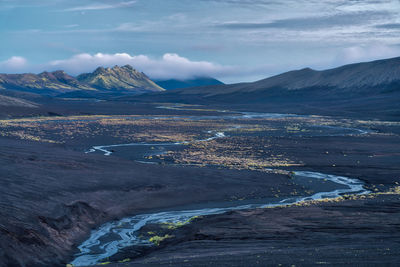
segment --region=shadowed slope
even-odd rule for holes
[[[200,104],[227,105],[248,110],[260,110],[264,111],[286,113],[286,112],[324,114],[335,115],[339,113],[371,115],[380,114],[398,117],[400,113],[400,58],[393,58],[384,60],[348,65],[333,69],[322,71],[318,71],[307,68],[300,70],[292,71],[251,83],[243,83],[227,85],[206,86],[186,89],[173,90],[159,94],[151,94],[138,97],[127,97],[121,99],[125,100],[181,103]]]

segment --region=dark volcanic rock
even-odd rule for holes
[[[395,266],[400,256],[400,195],[381,195],[371,199],[354,200],[338,203],[322,203],[311,206],[240,211],[200,218],[187,225],[169,232],[174,237],[164,240],[160,246],[146,252],[139,258],[122,266],[158,266],[168,264],[175,266],[301,266],[327,265],[332,266],[376,266],[381,265]],[[120,258],[129,258],[130,254],[125,253]]]
[[[259,188],[267,186],[260,197],[271,197],[274,193],[269,189],[278,188],[283,192],[302,188],[286,186],[288,180],[287,176],[244,171],[222,170],[207,168],[186,168],[141,164],[119,158],[100,155],[89,155],[64,149],[61,145],[53,145],[0,138],[0,266],[65,266],[77,251],[77,246],[87,238],[91,229],[105,222],[137,214],[190,204],[202,203],[208,201],[223,201],[233,196],[249,198]]]

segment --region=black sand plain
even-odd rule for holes
[[[59,129],[58,133],[38,127],[34,119],[22,130],[15,126],[3,128],[0,143],[1,179],[0,266],[64,266],[72,260],[79,244],[87,238],[91,230],[105,222],[141,213],[173,208],[184,205],[240,199],[273,197],[278,190],[283,194],[289,194],[295,189],[302,194],[306,189],[292,183],[288,174],[270,173],[244,168],[231,168],[211,164],[205,167],[184,165],[174,166],[167,164],[143,164],[132,161],[117,152],[108,157],[100,153],[84,154],[85,150],[97,144],[109,144],[113,140],[118,143],[131,140],[125,133],[110,137],[105,129],[95,140],[89,134],[94,128],[79,125],[85,132]],[[174,237],[148,250],[140,251],[123,251],[111,260],[110,266],[170,265],[175,266],[267,266],[345,265],[360,266],[397,265],[400,258],[398,247],[400,242],[400,198],[398,193],[327,203],[316,203],[306,206],[232,212],[197,219],[173,232]],[[351,116],[351,121],[371,130],[370,134],[342,136],[307,136],[280,131],[273,136],[217,139],[209,144],[216,147],[252,147],[268,142],[268,151],[260,156],[284,155],[273,168],[279,170],[306,170],[358,178],[373,192],[382,193],[397,187],[400,180],[400,127],[397,122],[383,118],[368,122]],[[45,115],[174,115],[215,114],[215,111],[189,111],[157,109],[157,105],[104,102],[86,101],[67,102],[59,101],[41,105]],[[181,126],[168,130],[167,140],[175,130],[186,138],[204,126]],[[143,132],[151,133],[154,140],[164,134],[162,126],[154,128],[151,121],[139,132],[132,131],[133,136]],[[188,160],[200,147],[189,147],[184,157],[172,159]],[[282,130],[292,121],[271,121],[275,128],[282,124]],[[213,122],[211,129],[237,122]],[[237,153],[237,157],[253,157],[256,161],[257,156]],[[129,262],[117,263],[129,257]],[[258,128],[263,122],[254,121]]]

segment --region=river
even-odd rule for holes
[[[365,194],[369,192],[364,188],[363,182],[358,179],[315,172],[303,171],[295,171],[293,178],[295,182],[301,184],[310,179],[317,181],[314,188],[315,194],[309,196],[278,198],[259,200],[254,200],[244,204],[232,202],[222,203],[207,203],[201,208],[190,209],[186,207],[182,207],[171,210],[157,211],[152,213],[140,214],[122,219],[118,221],[108,222],[92,232],[89,238],[79,246],[80,252],[71,263],[75,266],[82,266],[95,265],[117,253],[124,248],[137,245],[153,245],[149,240],[141,238],[139,233],[142,227],[148,224],[169,223],[184,223],[196,216],[203,216],[221,214],[230,211],[272,207],[285,204],[293,204],[308,200],[318,200],[328,198],[334,198],[344,194]],[[95,146],[85,153],[101,152],[106,156],[112,155],[114,149],[120,147],[131,147],[134,149],[140,147],[161,147],[182,146],[189,142],[177,142],[175,143],[139,143],[104,145]],[[218,118],[229,119],[271,118],[301,116],[290,114],[250,113],[244,112],[237,115],[205,116],[190,116],[194,120],[205,120]],[[222,131],[209,131],[210,137],[205,139],[194,141],[197,142],[206,142],[218,138],[227,138],[228,136]],[[340,127],[336,127],[336,130],[342,130],[349,134],[367,134],[369,130],[361,129]],[[330,183],[330,191],[321,191],[321,184],[326,182]],[[158,149],[156,153],[162,153],[162,149]],[[327,129],[334,127],[330,125]],[[188,116],[183,117],[187,120]]]

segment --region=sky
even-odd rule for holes
[[[0,0],[0,73],[14,73],[52,71],[61,69],[72,75],[93,71],[98,66],[108,67],[129,64],[154,79],[186,79],[203,76],[215,77],[227,83],[257,80],[287,71],[307,67],[322,70],[350,63],[400,56],[400,0],[118,0]]]

